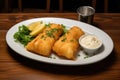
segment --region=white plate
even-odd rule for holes
[[[42,62],[50,63],[52,64],[67,65],[85,65],[97,62],[104,59],[105,58],[110,54],[113,49],[113,42],[111,38],[103,31],[91,25],[83,23],[79,21],[68,19],[62,18],[58,18],[48,17],[46,18],[37,18],[24,21],[21,22],[15,25],[8,30],[6,37],[6,41],[10,48],[12,49],[19,54],[28,58]],[[14,33],[18,31],[18,27],[22,25],[27,25],[33,22],[37,21],[41,21],[42,20],[43,22],[50,23],[50,22],[53,23],[63,24],[69,28],[75,25],[78,26],[84,30],[85,32],[97,35],[102,41],[103,42],[103,46],[100,52],[97,54],[93,56],[88,58],[84,58],[85,56],[83,51],[79,51],[79,55],[81,56],[78,56],[77,60],[73,61],[74,60],[70,60],[62,59],[53,54],[51,55],[53,58],[50,58],[46,57],[33,53],[32,53],[28,51],[20,44],[15,42],[13,37]],[[55,57],[57,58],[54,59],[54,56]]]

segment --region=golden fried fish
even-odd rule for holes
[[[26,49],[29,51],[37,53],[44,56],[49,56],[51,54],[52,48],[55,42],[60,36],[62,34],[63,30],[62,26],[59,24],[55,24],[53,23],[51,24],[43,30],[43,32],[39,34],[36,38],[27,44]]]
[[[83,35],[85,33],[78,27],[75,26],[71,28],[66,34],[61,37],[60,38],[60,39],[56,41],[53,47],[53,51],[59,56],[61,56],[68,59],[75,59],[75,57],[79,48],[79,44],[78,41],[79,37]]]

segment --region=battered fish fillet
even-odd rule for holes
[[[81,29],[75,26],[71,28],[66,34],[61,37],[60,38],[60,39],[56,41],[53,47],[53,51],[59,56],[69,59],[75,59],[76,57],[77,51],[78,53],[79,45],[78,40],[80,36],[82,36],[84,33]]]
[[[39,34],[36,38],[27,44],[26,49],[29,51],[40,54],[40,55],[47,56],[47,57],[51,54],[52,48],[55,42],[59,37],[62,33],[63,31],[63,29],[61,25],[59,24],[55,24],[54,23],[50,24],[47,28],[45,28],[43,32]]]

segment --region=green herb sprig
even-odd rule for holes
[[[27,27],[28,26],[23,25],[18,27],[20,28],[18,30],[13,36],[15,40],[15,42],[19,42],[25,46],[29,43],[27,42],[29,42],[34,39],[34,37],[28,34],[31,32]]]
[[[50,30],[46,30],[46,35],[49,37],[55,38],[54,33],[58,31],[58,28],[54,28]]]
[[[69,30],[67,30],[65,25],[61,24],[61,25],[63,29],[63,34],[61,35],[63,35]]]

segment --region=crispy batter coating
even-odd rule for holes
[[[68,59],[75,59],[76,57],[77,51],[78,53],[79,45],[78,40],[80,36],[82,36],[84,33],[81,29],[76,26],[73,26],[66,34],[59,38],[60,39],[56,41],[53,47],[53,51],[59,56],[61,56]]]
[[[63,30],[62,26],[59,24],[55,24],[53,23],[51,24],[47,27],[45,28],[43,32],[39,34],[36,38],[27,44],[26,49],[29,51],[40,54],[40,55],[47,56],[47,57],[51,54],[52,48],[55,42],[60,36],[62,34]]]

